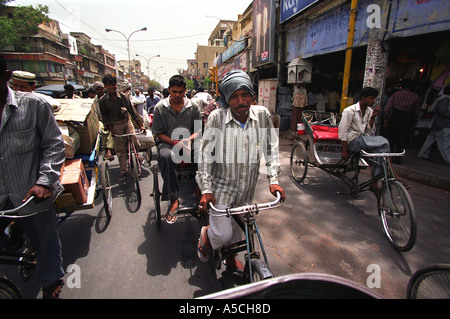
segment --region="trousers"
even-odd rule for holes
[[[211,245],[214,250],[219,249],[222,247],[225,247],[242,240],[242,235],[243,233],[241,229],[234,219],[233,217],[219,216],[211,216],[210,214],[209,218],[210,226],[208,230],[208,237],[210,241]],[[228,206],[217,204],[214,206],[219,209],[224,209],[228,208]]]
[[[381,136],[370,136],[361,134],[347,145],[350,152],[357,153],[363,150],[369,153],[389,153],[390,151],[389,141],[385,138]],[[383,171],[380,167],[371,167],[371,173],[372,177],[377,175]],[[375,158],[376,162],[381,163],[381,158]]]
[[[127,138],[121,137],[113,137],[114,143],[114,148],[118,157],[119,162],[120,166],[120,171],[122,175],[127,173]],[[127,134],[134,133],[134,127],[130,118],[124,120],[120,121],[113,122],[113,130],[115,135],[123,135]],[[132,138],[134,144],[137,150],[140,145],[135,135],[133,135]]]
[[[419,157],[425,158],[429,158],[434,143],[436,143],[441,155],[447,164],[450,164],[450,128],[446,128],[439,130],[432,130],[426,139],[423,145],[418,154]]]

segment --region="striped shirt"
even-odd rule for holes
[[[197,174],[196,178],[202,194],[211,193],[215,196],[216,203],[232,207],[248,204],[252,202],[259,174],[260,162],[263,154],[266,162],[269,184],[278,184],[278,177],[280,172],[278,131],[274,129],[269,112],[265,107],[252,105],[250,109],[249,117],[243,128],[239,122],[235,120],[229,108],[215,110],[210,114],[201,142]]]
[[[47,210],[57,196],[63,189],[59,180],[61,167],[65,159],[65,148],[61,132],[56,122],[50,105],[43,99],[31,93],[21,92],[14,92],[8,87],[8,95],[1,119],[0,126],[0,211],[9,197],[14,206],[19,206],[30,189],[37,184],[50,187],[53,196],[52,201],[47,200],[37,205],[33,202],[18,214],[25,214]]]
[[[402,89],[391,96],[384,110],[386,119],[388,119],[395,109],[402,112],[409,112],[413,113],[415,119],[417,120],[420,114],[419,97],[417,94],[407,89]]]

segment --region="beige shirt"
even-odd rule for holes
[[[363,116],[362,114],[359,102],[355,104],[348,107],[343,111],[341,120],[339,126],[339,140],[349,143],[361,134],[369,134],[373,131],[374,127],[370,127],[369,122],[373,111],[369,106],[366,110],[365,114]]]

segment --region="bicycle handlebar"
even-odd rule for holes
[[[210,211],[209,214],[213,216],[223,216],[224,214],[228,215],[241,214],[249,212],[252,212],[276,208],[282,205],[281,198],[281,193],[277,191],[277,197],[275,201],[266,203],[250,205],[233,208],[223,209],[219,209],[215,207],[212,203],[209,203],[211,209],[216,212],[221,214],[215,214]]]
[[[114,134],[114,137],[126,137],[130,136],[139,135],[143,134],[145,131],[146,130],[142,130],[139,132],[131,133],[127,134],[119,135]]]
[[[34,196],[31,196],[26,202],[19,206],[13,209],[2,211],[0,211],[0,218],[10,218],[14,219],[23,218],[35,215],[38,213],[34,213],[26,215],[8,215],[15,213],[19,211],[29,204],[33,199],[34,201]]]
[[[401,156],[405,156],[406,151],[404,149],[402,153],[369,153],[363,150],[361,150],[361,154],[364,156],[369,157],[386,157]]]

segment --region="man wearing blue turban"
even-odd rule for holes
[[[233,70],[224,77],[219,87],[222,108],[215,110],[209,115],[200,147],[198,169],[196,179],[202,194],[199,205],[199,211],[206,212],[210,202],[220,209],[248,205],[252,203],[259,174],[260,159],[264,153],[270,190],[275,197],[277,192],[281,193],[282,200],[286,200],[284,190],[279,186],[278,179],[280,171],[278,135],[273,126],[269,111],[264,106],[252,105],[254,92],[252,82],[245,72],[238,70]],[[208,252],[209,248],[218,249],[224,246],[229,246],[241,240],[242,232],[236,222],[231,218],[210,216],[210,225],[202,228],[198,246],[198,256],[203,261],[208,261]],[[239,272],[243,271],[242,263],[234,256],[230,256],[226,262],[229,269]]]

